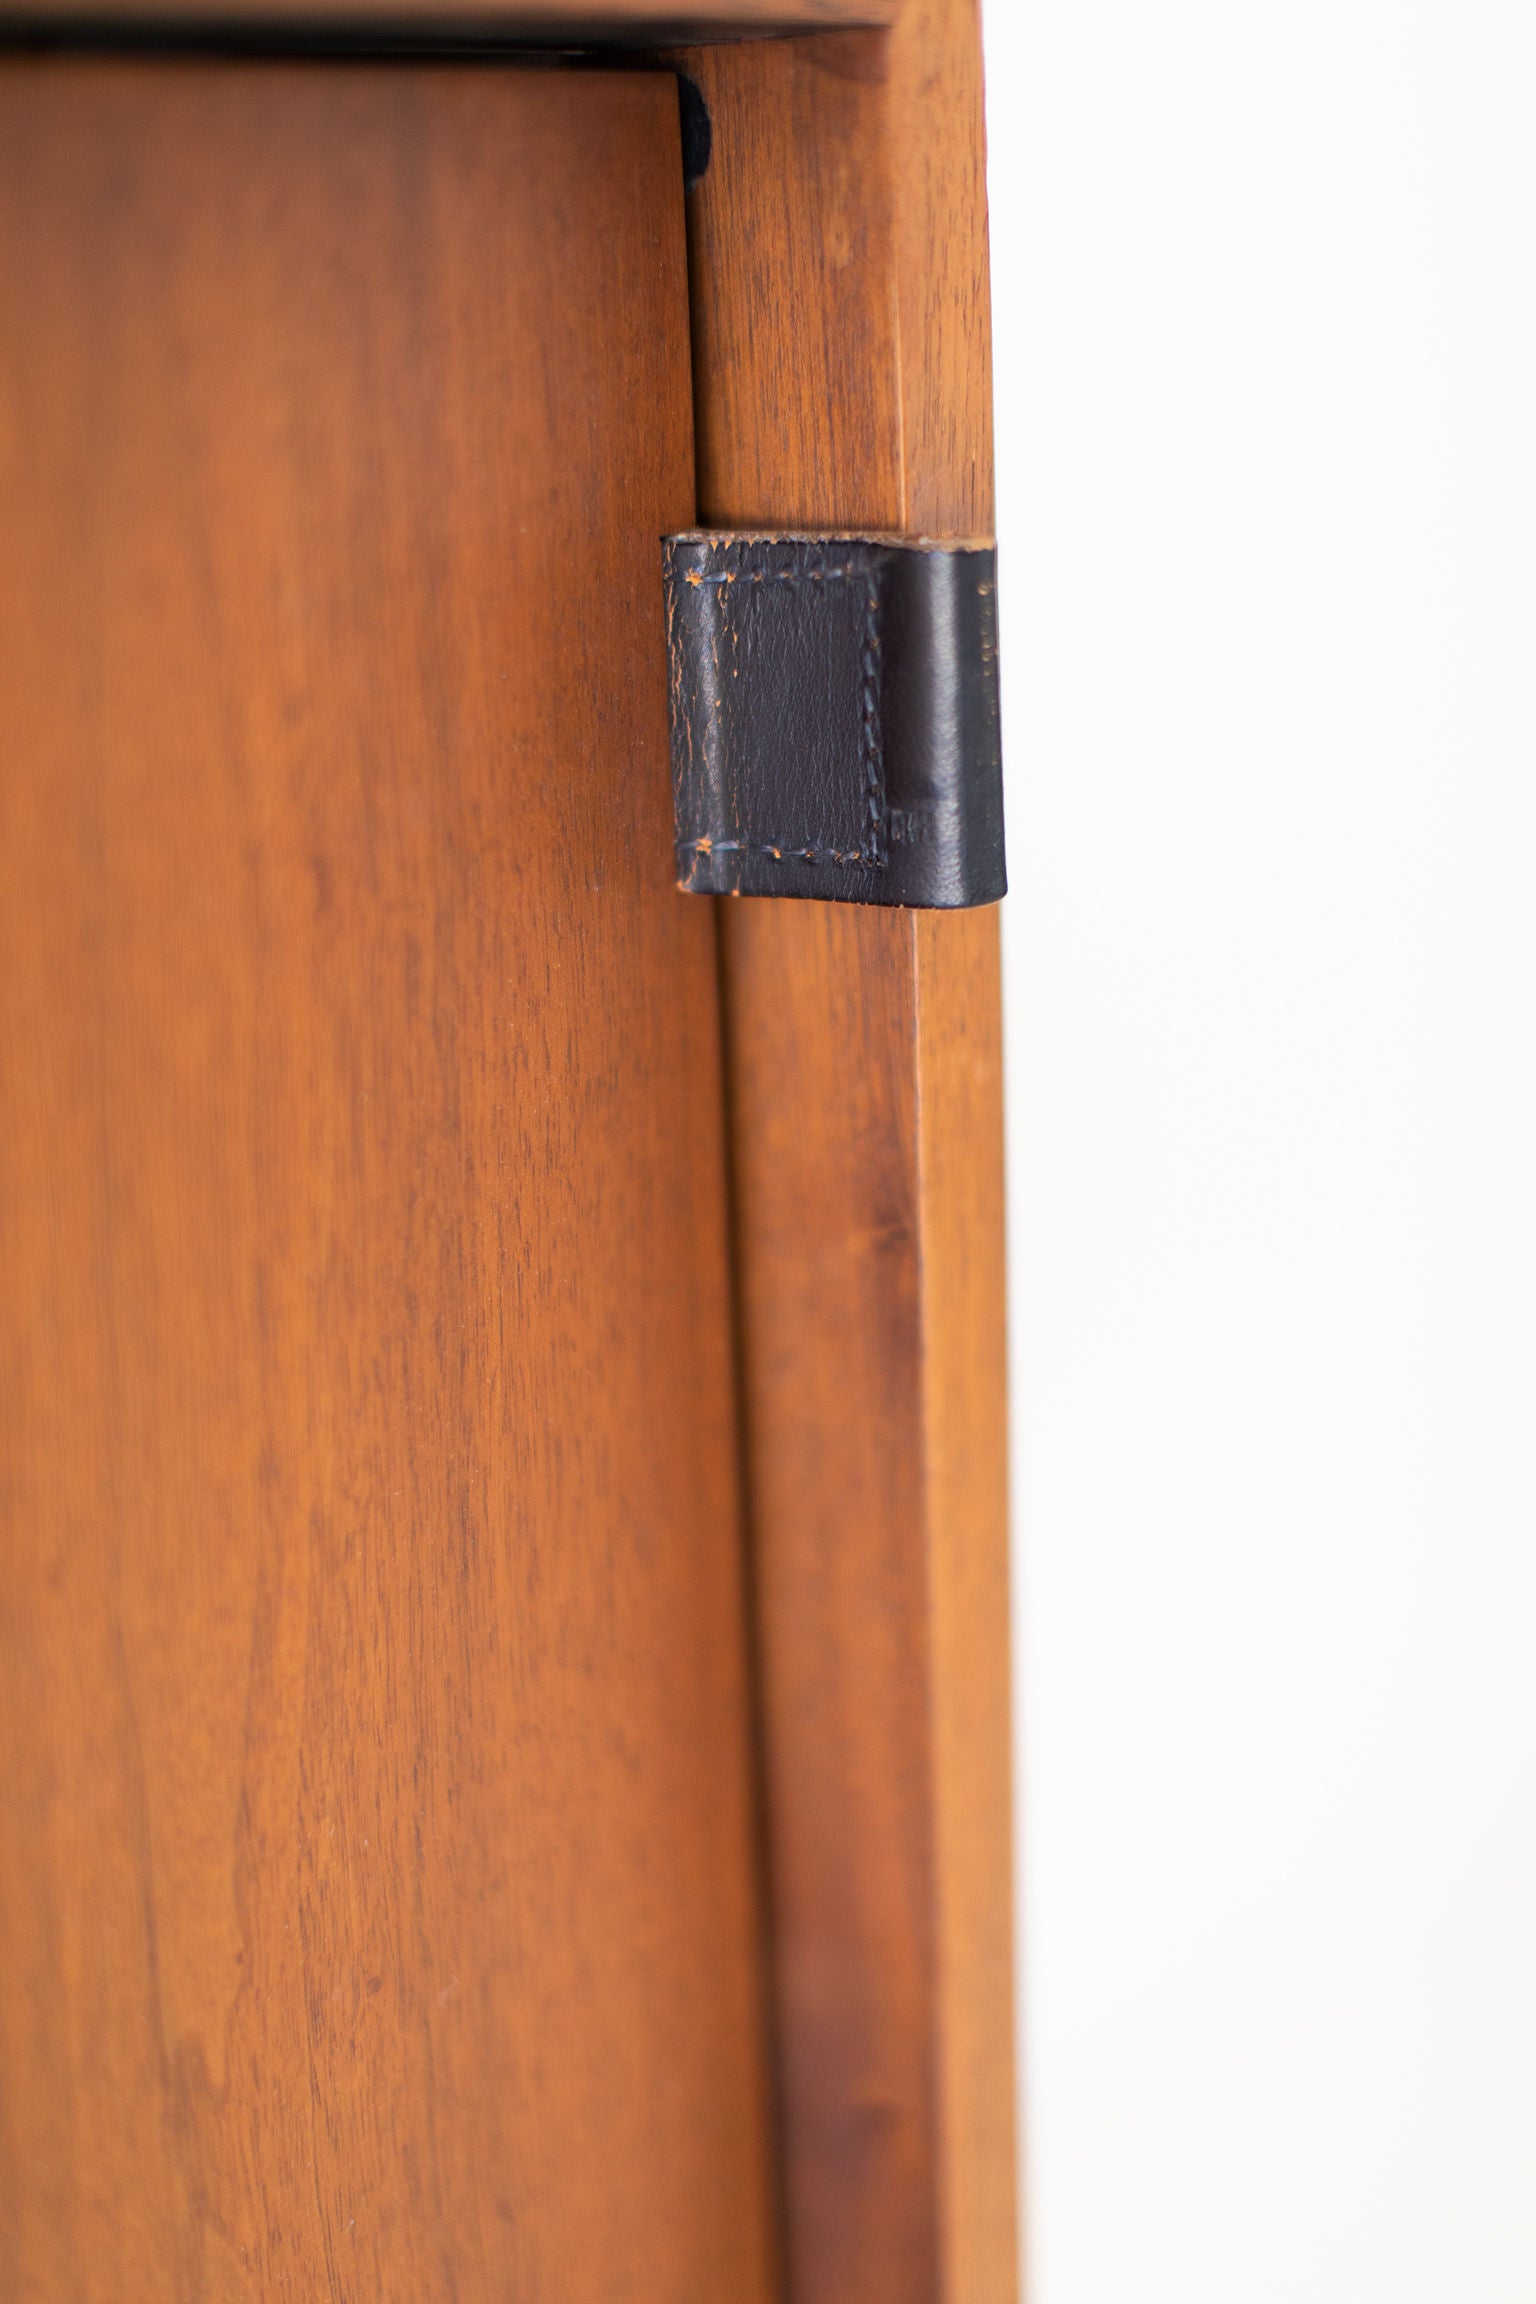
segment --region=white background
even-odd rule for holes
[[[1031,2304],[1531,2304],[1536,2292],[1536,210],[1536,14],[1528,6],[1329,0],[991,0],[987,34],[1010,867],[1006,916],[1027,2250]]]

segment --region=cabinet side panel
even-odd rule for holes
[[[752,1528],[762,1629],[766,1760],[792,2304],[1006,2304],[1015,2287],[1002,1139],[997,914],[881,914],[755,899],[724,907]],[[877,528],[952,537],[987,533],[992,517],[989,330],[979,27],[972,0],[907,0],[893,30],[688,53],[713,117],[713,158],[688,205],[701,518],[718,525]]]

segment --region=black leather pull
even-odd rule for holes
[[[671,688],[672,770],[679,884],[686,892],[803,897],[916,907],[965,907],[996,901],[1005,891],[996,629],[995,553],[991,545],[950,545],[879,538],[696,532],[663,539]]]

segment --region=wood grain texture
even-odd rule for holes
[[[0,29],[38,24],[118,26],[308,30],[320,34],[408,29],[425,37],[511,38],[566,46],[752,36],[888,23],[899,0],[2,0]]]
[[[0,2170],[0,2288],[8,2301],[315,2299],[766,2304],[775,2283],[732,1399],[714,919],[673,893],[656,534],[693,513],[677,106],[665,78],[455,70],[13,62],[0,71]]]
[[[724,909],[750,1498],[761,1642],[792,2304],[1005,2304],[1015,2285],[1000,1009],[996,912],[926,916],[757,900]],[[714,159],[689,204],[700,516],[718,524],[886,528],[945,537],[991,528],[990,365],[979,34],[972,0],[909,0],[896,29],[688,55],[714,116]]]

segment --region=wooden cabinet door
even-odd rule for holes
[[[0,2294],[22,2299],[528,2299],[530,2304],[752,2304],[772,2287],[770,2154],[732,1385],[714,916],[673,892],[656,537],[694,515],[686,273],[675,83],[660,74],[427,65],[57,57],[0,65]]]

